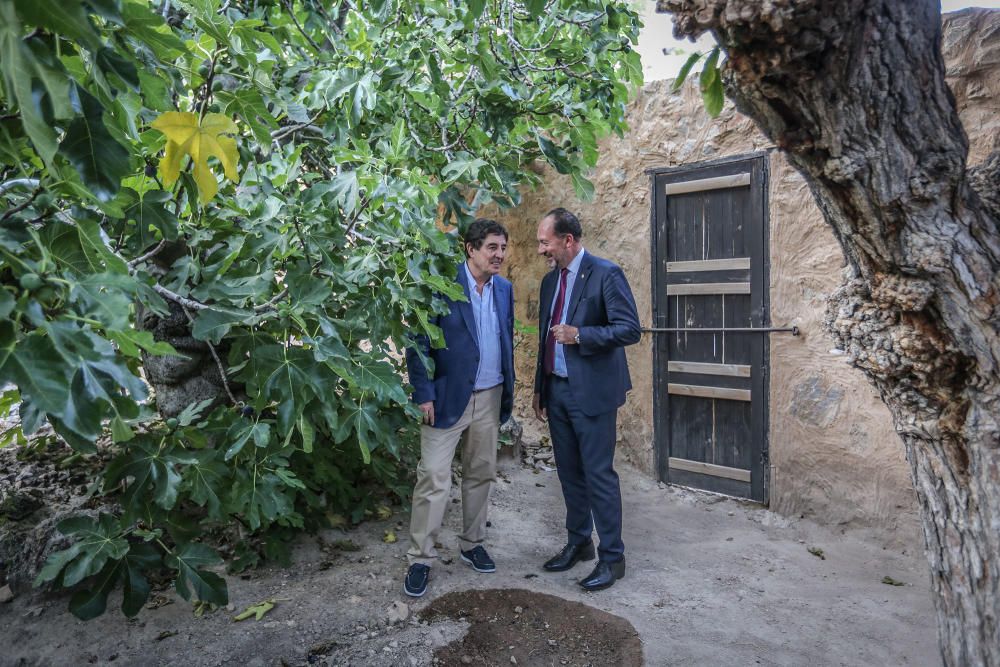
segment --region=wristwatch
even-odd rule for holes
[[[579,331],[575,334],[574,339],[574,343],[578,345],[580,344],[580,338]]]

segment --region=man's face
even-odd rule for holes
[[[554,229],[554,218],[545,216],[539,224],[537,235],[537,253],[545,258],[549,269],[564,268],[571,262],[574,256],[573,248],[574,238],[570,235],[557,235]]]
[[[502,234],[489,234],[484,240],[481,246],[477,249],[473,248],[471,244],[467,244],[468,261],[474,275],[478,277],[497,275],[504,260],[507,247],[507,240]]]

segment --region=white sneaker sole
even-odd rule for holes
[[[416,592],[412,592],[407,588],[405,583],[403,589],[405,594],[411,597],[418,598],[423,596],[426,592],[426,588],[422,591],[418,593]]]

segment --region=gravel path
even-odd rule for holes
[[[500,475],[492,501],[489,551],[499,565],[496,574],[476,574],[459,560],[454,537],[462,517],[457,504],[451,507],[441,539],[450,558],[434,567],[427,597],[414,601],[401,593],[407,516],[401,511],[386,521],[370,522],[353,531],[332,530],[300,540],[291,569],[265,568],[229,578],[231,608],[211,611],[200,617],[169,588],[155,595],[149,607],[131,621],[120,615],[116,593],[109,602],[109,613],[85,624],[67,613],[67,596],[15,589],[14,600],[0,605],[0,665],[309,665],[429,665],[470,627],[467,619],[420,620],[419,612],[443,594],[472,589],[503,588],[522,589],[583,603],[627,620],[638,633],[646,665],[939,665],[933,610],[923,555],[888,551],[855,533],[846,534],[802,520],[788,520],[753,505],[661,485],[622,465],[627,577],[607,591],[586,595],[574,582],[590,571],[582,565],[567,573],[543,574],[539,565],[561,546],[563,513],[556,472],[507,463]],[[261,620],[233,621],[234,614],[267,599],[276,604]],[[7,452],[3,452],[1,479],[18,477]],[[399,542],[388,544],[382,539],[388,529],[399,535]],[[886,576],[904,585],[882,584]]]

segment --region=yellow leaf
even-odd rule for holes
[[[255,620],[259,620],[275,606],[275,602],[269,599],[247,607],[243,612],[233,617],[235,621],[241,621],[251,617],[251,616],[255,616]]]
[[[389,519],[392,515],[392,511],[388,506],[382,505],[376,508],[376,514],[379,520],[384,520]]]
[[[395,534],[392,530],[386,530],[383,539],[384,543],[390,544],[394,543],[398,540]]]
[[[182,158],[189,154],[193,163],[193,175],[199,191],[199,201],[204,204],[211,200],[219,190],[216,177],[208,166],[208,158],[214,156],[221,162],[226,177],[235,183],[240,178],[237,171],[238,155],[236,140],[223,134],[237,133],[237,127],[231,118],[222,114],[208,113],[200,123],[196,114],[188,112],[165,112],[152,122],[151,127],[163,133],[168,139],[164,157],[160,164],[160,170],[165,186],[169,187],[179,178]]]

